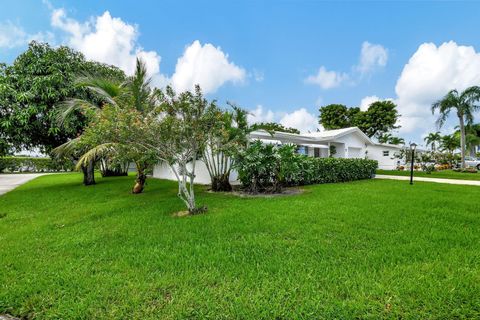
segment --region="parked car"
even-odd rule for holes
[[[478,169],[476,170],[480,170],[480,160],[479,158],[469,157],[465,157],[465,163],[467,167],[472,167]]]

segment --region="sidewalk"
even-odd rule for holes
[[[44,175],[44,173],[32,173],[30,174],[0,174],[0,195],[4,194],[27,182],[36,178],[40,176]]]
[[[452,179],[436,178],[414,177],[414,182],[417,181],[427,182],[444,183],[446,184],[465,185],[480,186],[480,181]],[[401,180],[406,181],[410,180],[410,176],[405,176],[383,175],[376,175],[375,178],[378,179],[382,179]]]

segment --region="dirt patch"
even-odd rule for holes
[[[191,215],[189,211],[187,210],[183,211],[181,211],[173,213],[172,216],[175,217],[184,217],[189,216]]]
[[[20,320],[20,318],[18,318],[5,314],[0,314],[0,320]]]

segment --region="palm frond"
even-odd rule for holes
[[[114,80],[106,78],[97,77],[90,75],[83,75],[85,76],[78,77],[75,82],[76,86],[85,88],[97,94],[101,99],[105,100],[108,104],[116,105],[115,98],[121,95],[122,91],[121,84]]]
[[[52,150],[52,154],[56,157],[59,158],[67,156],[71,156],[75,154],[77,151],[79,147],[80,141],[80,137],[71,140],[57,147]]]
[[[118,143],[105,143],[94,147],[82,155],[77,163],[76,168],[78,170],[92,160],[95,161],[115,151],[116,146],[118,146]]]
[[[57,109],[56,120],[59,125],[62,126],[64,125],[66,120],[76,111],[82,111],[95,110],[93,111],[100,110],[98,106],[88,101],[80,99],[72,98],[61,102],[56,105]]]

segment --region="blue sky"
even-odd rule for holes
[[[273,120],[305,130],[315,130],[319,105],[338,103],[355,106],[377,99],[394,99],[403,115],[399,135],[418,142],[425,133],[434,129],[434,119],[429,112],[430,103],[455,87],[460,89],[480,83],[480,39],[478,35],[480,2],[389,2],[253,1],[52,1],[48,2],[36,1],[10,1],[3,4],[0,13],[0,61],[11,63],[31,39],[45,40],[55,45],[66,44],[84,52],[87,57],[118,65],[128,72],[133,57],[140,52],[147,57],[157,84],[173,83],[179,88],[187,88],[197,81],[206,87],[209,98],[217,98],[219,102],[232,101],[253,112],[252,121]],[[451,130],[456,122],[450,121],[444,130]],[[130,43],[125,47],[120,39]]]

